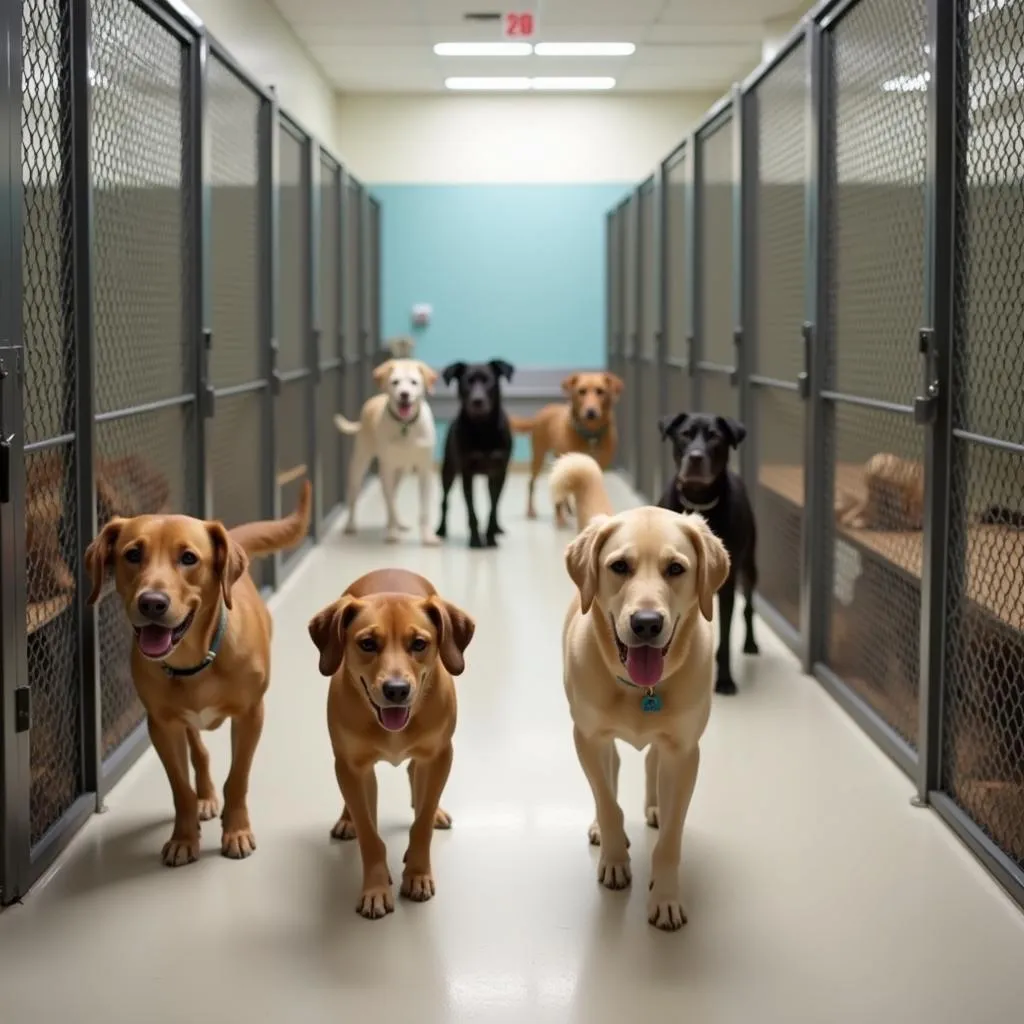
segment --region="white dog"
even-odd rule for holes
[[[390,543],[396,542],[403,527],[398,520],[395,504],[397,486],[403,472],[414,471],[419,479],[420,507],[419,525],[422,544],[431,546],[440,543],[429,526],[429,518],[432,513],[432,484],[436,437],[435,422],[425,396],[433,390],[438,374],[423,363],[415,360],[391,359],[375,369],[372,375],[383,392],[368,399],[363,405],[359,423],[353,423],[338,413],[334,419],[339,432],[357,437],[349,469],[348,490],[348,516],[345,533],[356,533],[356,503],[363,480],[374,457],[378,459],[381,482],[387,510],[386,540]]]

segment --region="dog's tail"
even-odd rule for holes
[[[351,421],[340,414],[335,414],[334,419],[334,423],[339,432],[351,436],[359,433],[361,427],[360,423]]]
[[[260,556],[295,547],[307,536],[312,504],[312,485],[308,479],[303,481],[297,505],[292,513],[283,518],[242,524],[230,530],[230,535],[246,552],[249,556]]]
[[[612,515],[613,511],[605,486],[603,472],[598,464],[591,456],[581,453],[568,453],[556,459],[550,475],[549,486],[552,499],[556,504],[573,497],[577,514],[578,529],[582,530],[598,514]]]
[[[537,423],[538,417],[526,418],[513,416],[509,416],[509,421],[512,432],[519,434],[524,434],[532,432]]]

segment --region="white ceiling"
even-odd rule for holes
[[[611,75],[617,79],[617,92],[723,91],[759,64],[764,39],[779,34],[779,24],[795,23],[808,5],[800,0],[529,0],[496,2],[487,0],[273,0],[335,87],[344,92],[395,92],[414,93],[442,91],[445,76]],[[501,41],[502,23],[476,24],[463,20],[464,13],[533,9],[539,26],[533,41],[619,41],[636,43],[636,53],[625,58],[444,58],[435,56],[431,47],[438,42]]]

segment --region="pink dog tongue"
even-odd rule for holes
[[[407,404],[399,404],[398,409],[399,418],[405,419],[410,417],[413,411],[413,407],[411,403]]]
[[[661,649],[649,646],[630,647],[627,654],[626,666],[630,679],[639,686],[654,686],[659,682],[662,676],[664,659]]]
[[[143,654],[152,658],[158,658],[167,654],[172,646],[172,630],[167,628],[155,625],[145,625],[141,630],[138,636],[138,645]]]
[[[391,707],[381,709],[380,714],[381,721],[385,729],[392,731],[399,731],[405,727],[409,718],[409,709],[402,707]]]

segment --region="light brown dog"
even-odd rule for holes
[[[405,858],[400,894],[418,902],[429,900],[436,892],[430,857],[433,829],[451,827],[451,818],[438,806],[452,764],[452,740],[456,723],[456,694],[452,677],[464,671],[463,655],[475,632],[475,622],[464,612],[439,597],[429,580],[400,568],[374,571],[355,581],[337,601],[322,610],[309,623],[310,636],[320,652],[319,671],[330,678],[327,715],[338,783],[345,805],[331,835],[340,840],[358,839],[363,867],[363,886],[357,910],[364,918],[380,918],[394,910],[392,880],[386,861],[386,847],[377,830],[377,788],[375,765],[381,760],[396,765],[408,759],[414,817]]]
[[[566,551],[566,567],[578,590],[569,607],[563,630],[564,684],[573,721],[577,753],[594,795],[597,819],[590,829],[590,842],[601,847],[597,878],[606,888],[623,889],[631,883],[631,867],[623,813],[617,799],[619,760],[616,739],[647,750],[645,808],[647,824],[661,831],[653,849],[647,906],[648,922],[663,930],[677,930],[687,921],[680,898],[679,868],[682,831],[698,773],[700,740],[710,715],[714,669],[713,597],[729,574],[729,555],[701,517],[648,506],[613,515],[600,468],[590,457],[573,453],[555,461],[550,486],[556,500],[575,497],[581,531]]]
[[[247,806],[249,775],[264,721],[264,695],[269,685],[271,619],[247,570],[249,558],[296,546],[307,534],[312,488],[305,482],[297,509],[285,519],[244,524],[229,531],[220,523],[181,516],[147,515],[110,521],[87,549],[85,558],[94,586],[88,602],[98,600],[107,572],[113,570],[115,586],[137,639],[132,655],[132,677],[148,717],[149,735],[166,771],[174,799],[175,821],[171,838],[162,849],[163,864],[174,867],[196,861],[200,848],[200,823],[217,815],[218,803],[207,751],[198,732],[218,728],[226,718],[231,718],[232,764],[224,786],[221,853],[236,860],[249,856],[256,847]],[[189,753],[197,782],[193,790],[188,771]]]
[[[835,513],[839,523],[852,528],[897,531],[915,531],[923,529],[924,491],[924,469],[920,462],[904,459],[890,453],[877,453],[866,462],[863,469],[863,490],[858,493],[836,487]]]
[[[535,485],[549,452],[557,456],[572,452],[587,453],[595,459],[602,469],[607,469],[614,459],[617,447],[617,433],[613,409],[625,385],[617,375],[606,372],[583,372],[570,375],[562,383],[562,389],[570,400],[568,404],[559,403],[545,406],[531,419],[509,417],[513,433],[531,433],[532,457],[528,496],[527,518],[536,518],[534,499]],[[566,524],[564,503],[555,501],[556,524],[561,527]]]

